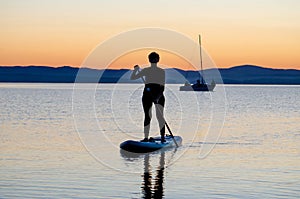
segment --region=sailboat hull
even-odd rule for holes
[[[202,84],[198,86],[192,86],[188,85],[180,86],[180,91],[213,91],[216,85],[214,84],[208,85],[210,84]]]

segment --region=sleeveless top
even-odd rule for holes
[[[145,96],[151,97],[154,102],[159,100],[159,98],[163,95],[165,83],[165,73],[164,69],[157,67],[147,67],[149,68],[144,68],[142,71],[143,76],[145,76],[145,86],[143,94]]]

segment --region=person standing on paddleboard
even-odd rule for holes
[[[165,122],[163,114],[164,110],[165,98],[163,93],[165,85],[165,71],[157,65],[160,59],[159,54],[153,52],[148,55],[148,58],[150,63],[150,67],[145,68],[139,71],[139,66],[135,65],[131,76],[131,80],[135,80],[139,78],[142,78],[145,84],[145,87],[143,92],[142,101],[144,112],[144,138],[141,142],[148,142],[149,133],[150,129],[150,124],[152,116],[152,111],[151,109],[154,102],[156,109],[156,116],[158,120],[159,124],[161,138],[161,142],[165,142]]]

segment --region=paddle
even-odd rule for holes
[[[178,147],[179,147],[176,141],[170,128],[167,122],[163,116],[163,115],[159,108],[158,108],[156,103],[154,103],[156,107],[156,108],[159,112],[161,115],[168,130],[177,148]],[[142,76],[141,78],[144,84],[146,84],[144,77]],[[140,66],[136,66],[134,67],[138,67]],[[152,95],[151,92],[150,95]],[[139,69],[138,71],[140,72]]]

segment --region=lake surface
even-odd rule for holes
[[[0,85],[0,132],[1,136],[0,171],[0,198],[208,198],[300,198],[300,86],[218,85],[213,93],[178,92],[179,85],[167,85],[165,117],[174,134],[182,136],[184,144],[178,148],[141,155],[129,155],[119,150],[119,144],[126,139],[142,139],[143,116],[141,102],[142,84],[105,84],[97,85],[83,84],[79,85],[67,84],[25,84],[4,83]],[[158,126],[154,113],[150,136],[158,135]]]

